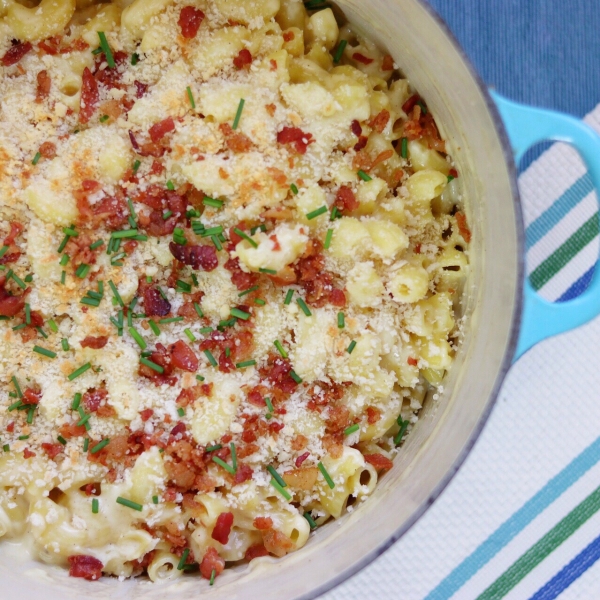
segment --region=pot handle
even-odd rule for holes
[[[595,131],[578,119],[561,113],[527,106],[510,101],[493,91],[489,91],[497,106],[504,123],[518,163],[529,148],[536,143],[547,140],[561,141],[572,144],[579,152],[587,165],[590,176],[600,200],[600,137]],[[532,346],[546,338],[568,331],[584,324],[600,314],[600,269],[597,269],[589,286],[581,295],[567,302],[555,303],[547,301],[537,294],[527,278],[524,283],[524,304],[520,334],[514,359],[515,361]]]

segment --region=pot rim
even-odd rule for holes
[[[451,467],[430,495],[415,511],[412,516],[377,547],[368,553],[342,573],[337,575],[307,594],[300,596],[301,600],[313,600],[334,588],[358,573],[378,558],[411,529],[439,497],[454,477],[470,453],[482,432],[496,403],[501,387],[512,364],[518,341],[523,313],[523,294],[525,271],[525,229],[523,219],[522,204],[518,187],[518,176],[512,147],[503,121],[486,85],[468,57],[454,34],[439,14],[424,0],[416,0],[435,22],[453,45],[480,91],[487,107],[499,139],[509,176],[512,200],[515,208],[515,219],[517,250],[517,275],[515,304],[510,334],[504,357],[491,393],[485,405],[481,416],[473,432]]]

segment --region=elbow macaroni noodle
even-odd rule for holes
[[[461,204],[460,180],[427,105],[400,74],[390,56],[337,19],[332,8],[310,10],[297,0],[156,0],[44,0],[36,6],[12,0],[0,4],[0,304],[0,537],[13,540],[27,534],[39,560],[68,568],[74,577],[147,575],[153,582],[167,582],[195,571],[213,581],[228,563],[284,555],[307,544],[312,528],[351,510],[371,494],[415,422],[427,391],[442,386],[461,337],[459,311],[471,235]]]

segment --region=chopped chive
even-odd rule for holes
[[[336,50],[334,57],[334,63],[338,65],[343,55],[345,49],[347,45],[347,40],[341,40]]]
[[[99,118],[99,122],[102,123],[103,123],[109,120],[110,117],[107,115],[103,115]]]
[[[367,173],[362,170],[359,170],[357,174],[358,174],[359,178],[366,182],[371,181],[372,179]]]
[[[63,239],[57,250],[58,254],[62,253],[68,242],[70,238],[70,236],[66,235]]]
[[[220,321],[218,326],[217,329],[221,331],[222,331],[227,327],[232,327],[236,324],[237,320],[237,317],[233,317],[227,320]]]
[[[19,331],[27,327],[27,324],[25,323],[23,323],[19,325],[12,328],[13,331]]]
[[[31,283],[33,280],[33,275],[31,274],[27,274],[29,275],[25,276],[24,281],[27,283]]]
[[[197,108],[196,107],[196,104],[194,98],[193,93],[190,86],[189,85],[186,89],[189,101],[192,108],[193,109]]]
[[[159,322],[161,324],[168,324],[173,323],[180,322],[184,320],[184,317],[179,316],[181,317],[175,317],[160,319]]]
[[[428,110],[423,101],[420,100],[415,103],[421,108],[421,111],[423,115],[427,115]]]
[[[244,232],[238,228],[234,228],[234,233],[235,233],[240,237],[248,242],[252,247],[257,248],[258,248],[258,243],[255,241],[249,236]]]
[[[256,285],[238,294],[238,297],[242,297],[255,291],[259,289],[260,286]]]
[[[217,250],[217,251],[221,251],[223,249],[220,241],[218,237],[216,236],[211,236],[211,239],[213,243]]]
[[[11,412],[17,409],[19,409],[22,405],[23,407],[22,400],[18,400],[18,401],[8,407],[8,411]]]
[[[156,336],[159,336],[161,333],[160,329],[156,323],[153,319],[150,319],[149,322],[148,322],[153,332]]]
[[[177,409],[177,411],[179,416],[182,417],[185,415],[185,409],[181,407]]]
[[[199,286],[199,282],[197,277],[196,274],[192,273],[191,276],[194,286],[198,287]]]
[[[297,298],[297,302],[301,309],[307,317],[313,315],[303,299],[301,298]]]
[[[41,327],[38,326],[35,328],[38,332],[43,338],[48,339],[48,335],[45,333]]]
[[[80,303],[86,305],[98,308],[100,304],[100,300],[92,298],[86,297],[85,297],[80,300]]]
[[[131,59],[131,65],[134,66],[139,62],[139,56],[137,53],[133,53]]]
[[[97,498],[93,498],[92,501],[92,513],[94,514],[98,514],[99,510],[99,502]]]
[[[64,267],[65,266],[67,265],[70,258],[68,254],[63,254],[60,261],[60,265]]]
[[[105,244],[106,243],[102,240],[98,240],[89,246],[90,249],[93,250],[99,248]]]
[[[61,284],[64,285],[65,285],[66,279],[66,271],[63,270],[61,274]]]
[[[68,339],[64,338],[62,339],[61,340],[61,344],[63,351],[67,351],[70,349]]]
[[[132,509],[141,512],[143,511],[143,505],[137,503],[122,497],[118,497],[116,500],[117,503],[121,505]]]
[[[146,276],[146,282],[148,283],[152,283],[153,281],[153,277],[151,276]]]
[[[266,226],[263,224],[262,224],[252,228],[250,233],[253,235],[257,232],[255,231],[261,230],[262,232],[266,232]]]
[[[174,191],[175,189],[175,187],[172,181],[170,180],[169,179],[166,183],[166,186],[169,191]]]
[[[359,424],[355,424],[343,430],[344,435],[347,436],[351,435],[356,432],[360,430],[360,426]]]
[[[65,445],[67,445],[67,441],[63,437],[59,435],[58,437],[57,435],[57,440],[60,444]]]
[[[272,476],[282,488],[288,487],[286,483],[273,466],[269,465],[268,464],[267,469]]]
[[[401,157],[406,159],[408,156],[408,138],[404,137],[401,140]]]
[[[42,156],[40,152],[38,151],[35,155],[32,161],[33,166],[37,165]]]
[[[155,494],[152,498],[152,500],[153,504],[158,505],[159,503],[159,497],[156,495]]]
[[[28,287],[27,286],[11,269],[7,275],[6,278],[7,280],[11,278],[13,279],[18,286],[22,289],[26,289]]]
[[[328,210],[327,206],[324,206],[311,212],[306,214],[306,219],[311,220],[318,217],[319,216],[328,212]]]
[[[223,227],[221,226],[215,226],[215,227],[204,229],[201,235],[203,237],[210,237],[214,235],[218,235],[223,232]]]
[[[164,368],[161,366],[151,361],[144,357],[140,357],[140,363],[146,366],[159,373],[160,374],[164,373]]]
[[[303,514],[304,518],[308,521],[311,531],[312,530],[316,529],[318,527],[316,523],[309,512],[308,511]]]
[[[90,442],[89,438],[85,438],[84,441],[83,447],[83,451],[84,453],[88,451],[89,446],[89,442]]]
[[[254,300],[255,304],[262,306],[266,305],[266,302],[263,300],[259,298]]]
[[[28,411],[27,419],[26,420],[27,424],[32,424],[33,422],[34,415],[36,408],[36,406],[32,406]]]
[[[345,316],[343,312],[339,312],[338,315],[338,328],[343,329],[345,326]]]
[[[206,206],[214,207],[215,208],[222,208],[224,201],[216,199],[211,198],[206,196],[203,200],[203,204]]]
[[[288,354],[284,348],[279,340],[277,340],[273,342],[275,346],[283,358],[288,358]]]
[[[110,443],[110,439],[106,438],[105,438],[90,450],[90,454],[95,454],[99,452],[103,449]]]
[[[348,347],[346,351],[350,354],[352,354],[353,351],[357,343],[357,342],[353,340]]]
[[[88,291],[87,294],[90,298],[97,300],[101,300],[103,298],[103,294],[93,291]]]
[[[329,249],[330,247],[334,231],[332,230],[334,229],[328,229],[325,240],[324,245],[324,249]]]
[[[184,567],[188,558],[190,552],[190,548],[186,548],[183,552],[182,554],[179,562],[177,568],[180,572]]]
[[[264,400],[267,407],[269,411],[270,414],[274,413],[274,408],[271,400],[269,397],[265,397]]]
[[[102,53],[102,49],[103,48],[99,47],[93,50],[92,49],[92,54],[95,56]]]
[[[231,454],[232,462],[232,466],[235,471],[237,471],[237,454],[236,447],[234,442],[231,442],[230,445]]]
[[[145,341],[142,337],[136,330],[134,327],[129,327],[129,330],[130,334],[138,345],[140,346],[141,350],[145,350],[147,346],[146,342]]]
[[[169,210],[162,214],[163,218],[163,220],[167,220],[173,214],[172,211]]]
[[[326,469],[322,462],[319,462],[318,465],[317,465],[330,489],[334,489],[335,488],[335,484]]]
[[[106,61],[110,68],[115,68],[116,64],[110,47],[107,40],[104,32],[97,32],[100,40],[100,46],[105,55]]]
[[[218,457],[213,455],[212,460],[214,462],[223,468],[230,473],[230,474],[235,475],[236,471],[227,463]]]
[[[277,271],[272,269],[260,268],[259,267],[259,272],[272,275],[276,275],[277,273]]]
[[[109,279],[108,283],[113,293],[114,297],[117,301],[120,306],[124,307],[125,305],[120,295],[116,286],[111,279],[110,281]]]
[[[200,375],[196,375],[196,379],[201,382],[205,381],[205,378],[204,377]]]
[[[331,212],[330,219],[331,223],[332,222],[338,217],[339,210],[337,206],[334,206]]]
[[[5,452],[9,452],[10,450],[10,446],[9,444],[5,444],[3,447],[3,451]]]
[[[139,168],[141,165],[141,161],[139,160],[135,160],[133,167],[133,173],[136,174],[139,169]]]
[[[88,362],[76,370],[68,376],[68,381],[72,381],[84,373],[91,368],[91,364],[92,363]]]
[[[204,327],[200,329],[200,333],[204,335],[212,334],[211,333],[215,330],[211,327]]]
[[[25,303],[25,320],[27,325],[30,325],[31,323],[31,310],[30,305],[29,303]]]
[[[72,402],[71,407],[72,410],[78,410],[82,398],[82,394],[80,393],[76,393]]]
[[[241,362],[236,364],[236,368],[240,369],[242,368],[246,368],[251,366],[255,366],[257,364],[256,360],[249,360],[247,361]]]
[[[123,230],[111,233],[111,238],[115,239],[116,240],[124,239],[134,237],[139,234],[137,229],[130,229],[126,230]]]
[[[222,445],[221,444],[217,444],[212,446],[206,447],[205,451],[208,452],[213,452],[222,449]]]
[[[192,343],[196,341],[198,341],[197,340],[192,331],[188,328],[184,330],[184,332],[185,334]]]
[[[177,291],[187,293],[191,293],[192,289],[192,285],[188,283],[181,280],[177,280],[176,283],[176,289]]]
[[[235,118],[232,127],[233,130],[236,130],[238,128],[241,117],[244,107],[245,103],[245,99],[241,98],[239,103]]]
[[[157,286],[157,288],[161,296],[164,300],[168,300],[168,298],[166,294],[162,288],[161,286]]]
[[[301,377],[293,370],[292,369],[289,373],[292,378],[295,382],[299,384],[303,381]]]
[[[18,440],[25,440],[29,439],[30,435],[22,435],[18,437]]]
[[[211,350],[204,350],[204,353],[212,366],[215,367],[219,366],[216,360],[210,351]]]
[[[212,569],[209,584],[211,586],[213,586],[215,581],[216,575],[216,569]]]
[[[9,249],[9,246],[7,245],[5,245],[0,248],[0,258],[2,258],[6,253]]]
[[[287,293],[284,302],[285,305],[290,305],[293,298],[294,292],[294,290],[293,289],[289,289]]]
[[[285,499],[289,501],[291,500],[291,496],[288,491],[283,488],[275,479],[271,479],[270,483]]]
[[[409,424],[409,420],[408,419],[400,423],[401,417],[399,417],[398,425],[399,424],[400,425],[400,429],[398,433],[394,438],[394,445],[396,446],[400,445],[400,444]]]
[[[299,191],[297,186],[295,185],[297,184],[292,183],[290,186],[290,188],[292,192],[294,195],[298,195]]]
[[[41,355],[45,356],[49,358],[56,358],[57,354],[54,352],[41,347],[40,347],[36,345],[33,347],[33,351]]]
[[[88,274],[91,268],[91,266],[86,264],[81,264],[76,271],[76,276],[82,279],[86,277]]]
[[[87,414],[83,413],[83,415],[79,421],[77,422],[77,426],[85,426],[88,431],[90,427],[88,422],[91,417],[91,413]]]
[[[230,315],[237,318],[247,321],[251,316],[251,314],[243,311],[237,308],[232,308],[230,311]]]

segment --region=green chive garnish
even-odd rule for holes
[[[286,500],[290,501],[291,500],[291,496],[275,479],[271,479],[270,483]]]
[[[186,89],[189,101],[192,108],[193,109],[197,108],[196,107],[196,104],[194,98],[193,93],[190,86],[189,85]]]
[[[12,269],[10,269],[6,277],[7,280],[12,278],[18,286],[22,289],[26,289],[27,285],[14,273]]]
[[[5,452],[9,452],[10,450],[10,446],[9,444],[5,444],[3,447],[3,451]]]
[[[76,393],[74,397],[74,399],[71,405],[71,409],[74,410],[78,410],[79,408],[82,397],[82,393]]]
[[[256,360],[249,360],[247,361],[241,362],[236,364],[236,368],[240,369],[242,368],[246,368],[251,366],[255,366],[257,364]]]
[[[234,228],[234,233],[235,233],[240,237],[248,242],[252,247],[257,248],[258,248],[258,243],[255,241],[249,236],[244,232],[238,228]]]
[[[155,496],[152,497],[153,504],[158,505],[159,503],[159,497],[155,495]]]
[[[110,443],[110,439],[106,438],[105,438],[90,450],[90,454],[95,454],[99,452],[103,449]]]
[[[164,373],[164,368],[161,366],[151,361],[144,357],[140,357],[140,363],[146,366],[159,373],[160,374]]]
[[[136,229],[130,229],[126,230],[123,230],[111,233],[111,238],[116,239],[114,240],[121,239],[131,238],[138,235],[138,230]]]
[[[143,505],[134,502],[130,500],[126,499],[122,497],[118,497],[116,501],[119,504],[137,511],[142,512],[143,510]]]
[[[42,156],[40,152],[37,152],[34,157],[32,161],[33,166],[37,165]]]
[[[291,370],[289,374],[295,382],[299,384],[303,381],[301,377],[293,370]]]
[[[147,345],[145,341],[140,334],[136,331],[134,327],[129,327],[129,330],[130,334],[139,346],[140,346],[141,350],[145,350],[147,346]]]
[[[205,378],[204,377],[200,375],[196,375],[196,379],[201,382],[205,381]]]
[[[8,411],[11,412],[17,409],[18,409],[23,405],[21,400],[18,400],[18,401],[8,407]]]
[[[110,117],[107,115],[103,115],[99,118],[99,122],[103,123],[109,120]]]
[[[345,49],[347,45],[347,40],[341,40],[336,50],[334,57],[334,63],[338,65],[343,55]]]
[[[215,581],[216,575],[216,570],[214,569],[212,569],[209,584],[211,586],[213,586]]]
[[[238,128],[241,117],[244,107],[245,103],[245,99],[241,98],[239,103],[237,111],[232,127],[233,130],[236,130]]]
[[[289,289],[287,293],[284,302],[285,305],[290,305],[291,302],[293,298],[294,292],[294,290],[293,289]]]
[[[269,465],[268,464],[267,469],[272,476],[282,488],[288,487],[287,486],[287,485],[283,479],[276,470],[273,466]]]
[[[212,446],[206,447],[205,451],[208,452],[213,452],[222,449],[222,445],[221,444],[217,444]]]
[[[197,340],[192,331],[188,328],[184,330],[184,332],[185,334],[192,343],[196,341],[198,341]]]
[[[211,350],[204,350],[204,353],[212,366],[215,367],[219,366],[216,360],[210,351]]]
[[[247,321],[251,316],[251,314],[243,311],[237,308],[232,308],[230,311],[231,316]]]
[[[91,268],[91,266],[86,264],[81,264],[76,271],[76,276],[82,279],[86,277],[88,274]]]
[[[366,182],[371,181],[372,179],[367,173],[362,170],[359,170],[358,173],[357,173],[360,178],[361,179]]]
[[[356,432],[360,429],[360,425],[359,424],[355,424],[349,427],[344,430],[344,435],[347,436],[348,436]]]
[[[139,56],[137,53],[133,53],[131,59],[131,65],[134,66],[139,62]]]
[[[264,400],[266,405],[268,409],[270,414],[267,415],[267,418],[270,418],[274,412],[274,408],[271,400],[269,397],[265,397]]]
[[[180,322],[184,320],[184,317],[171,317],[173,318],[168,318],[160,319],[159,322],[161,324],[168,324],[173,323]]]
[[[236,471],[234,468],[224,461],[218,457],[213,455],[212,460],[214,462],[223,468],[230,473],[230,474],[235,475]]]
[[[404,137],[401,140],[401,157],[406,159],[408,155],[408,138]]]
[[[218,235],[222,233],[223,233],[223,227],[221,226],[216,226],[208,229],[204,229],[201,234],[202,237],[209,237]]]
[[[177,411],[179,416],[182,417],[185,415],[185,409],[181,407],[177,409]]]
[[[139,169],[139,168],[141,165],[141,161],[137,160],[134,162],[133,169],[133,173],[136,174]]]
[[[28,410],[27,422],[28,424],[32,424],[33,422],[34,413],[36,409],[36,407],[34,406]]]
[[[403,421],[400,415],[397,420],[397,422],[400,427],[398,434],[394,438],[394,445],[396,446],[400,445],[400,444],[409,424],[409,419]]]
[[[186,548],[183,552],[177,567],[178,570],[183,570],[190,552],[189,548]]]
[[[231,454],[232,460],[232,466],[235,471],[237,471],[237,453],[235,443],[231,442],[230,445]]]
[[[266,302],[263,300],[259,298],[254,300],[255,304],[262,306],[266,305]]]
[[[203,202],[204,205],[216,208],[222,208],[224,201],[208,197],[204,197]]]
[[[111,279],[110,281],[109,279],[108,283],[113,293],[114,297],[117,301],[120,306],[124,307],[125,305],[120,295],[116,286]]]
[[[303,299],[301,298],[297,298],[297,302],[301,309],[307,317],[313,315]]]
[[[156,323],[153,319],[149,319],[149,324],[153,332],[156,336],[159,336],[161,333],[160,329]]]
[[[318,465],[317,465],[325,480],[330,489],[334,489],[335,488],[335,484],[326,469],[322,462],[319,462]]]
[[[329,249],[331,244],[333,233],[334,233],[333,229],[328,229],[325,240],[324,245],[324,249]]]
[[[72,381],[84,373],[91,368],[91,364],[92,363],[88,362],[69,375],[68,378],[69,381]]]
[[[357,343],[357,342],[353,340],[350,344],[347,349],[347,352],[350,354],[352,354],[353,351]]]
[[[92,501],[92,513],[94,514],[98,514],[99,510],[99,502],[97,498],[93,498]]]
[[[169,191],[173,191],[175,190],[175,186],[171,180],[169,180],[166,182],[166,186]]]
[[[343,312],[339,312],[338,315],[338,328],[343,329],[345,326],[345,316]]]
[[[89,442],[90,442],[89,438],[85,438],[84,441],[83,448],[83,452],[85,453],[88,451],[89,447]]]
[[[67,351],[70,349],[68,339],[64,338],[62,339],[61,340],[61,344],[63,351]]]
[[[105,55],[106,61],[110,68],[115,68],[116,64],[110,47],[107,40],[104,32],[97,32],[100,40],[100,46]]]
[[[259,267],[259,272],[262,273],[266,274],[275,275],[277,274],[277,271],[272,269],[260,268]]]
[[[238,294],[238,297],[242,297],[255,291],[259,289],[260,286],[256,285]]]
[[[30,435],[22,435],[18,437],[18,441],[19,439],[20,441],[29,439]]]
[[[40,347],[36,345],[33,347],[33,351],[41,355],[45,356],[49,358],[56,358],[57,354],[54,352],[41,347]]]
[[[280,354],[283,358],[288,358],[288,354],[284,348],[279,340],[275,340],[277,341],[274,341],[274,344]]]
[[[0,248],[0,258],[1,258],[5,255],[9,248],[9,246],[5,245]]]
[[[299,193],[298,186],[297,188],[296,184],[292,183],[290,186],[290,188],[293,194],[296,195]]]
[[[61,436],[57,436],[57,440],[60,444],[65,445],[67,445],[67,441]]]
[[[25,303],[25,317],[26,323],[28,326],[31,322],[31,312],[30,305],[29,303]]]
[[[339,215],[339,210],[337,206],[334,206],[332,209],[330,217],[330,221],[333,222]]]
[[[304,518],[308,521],[311,531],[312,530],[316,529],[318,527],[316,523],[309,512],[308,511],[303,514]]]
[[[311,212],[305,215],[308,220],[311,220],[318,217],[319,216],[328,212],[328,207],[324,206]]]
[[[81,407],[78,410],[81,417],[82,418],[78,421],[77,426],[84,426],[85,424],[86,430],[89,430],[89,426],[90,427],[88,422],[91,418],[91,414],[86,414]]]

